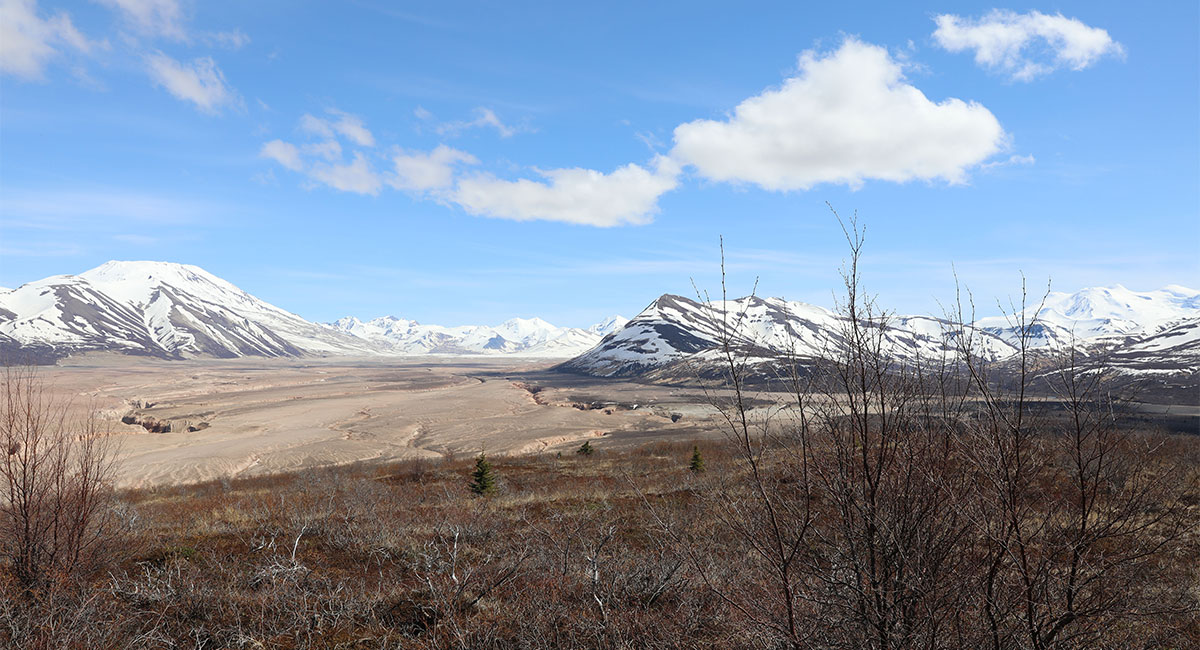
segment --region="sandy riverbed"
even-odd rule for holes
[[[481,448],[494,455],[569,452],[587,438],[601,445],[633,445],[660,440],[720,436],[703,393],[674,388],[581,378],[545,372],[550,363],[513,360],[426,358],[407,360],[248,360],[170,362],[123,357],[96,356],[69,360],[39,372],[56,394],[71,398],[77,410],[95,409],[120,440],[120,485],[143,486],[277,472],[329,464],[478,453]],[[170,433],[151,433],[139,424],[121,424],[122,416],[171,422]]]

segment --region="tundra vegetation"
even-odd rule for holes
[[[888,355],[884,335],[890,317],[861,291],[858,264],[863,234],[851,220],[843,299],[844,329],[828,363],[780,363],[774,387],[787,386],[793,403],[773,408],[751,407],[762,371],[735,335],[721,337],[724,377],[713,397],[726,443],[681,440],[595,454],[590,440],[576,454],[431,460],[310,470],[293,474],[115,493],[107,490],[111,451],[94,422],[76,428],[38,392],[36,377],[21,369],[5,376],[0,537],[0,640],[12,648],[804,648],[935,649],[1183,648],[1200,646],[1200,437],[1117,426],[1104,370],[1067,349],[1048,354],[1028,347],[1037,323],[1015,308],[1021,354],[1003,363],[986,359],[964,317],[970,301],[956,303],[952,349],[939,359],[904,361]]]

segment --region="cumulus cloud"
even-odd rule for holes
[[[184,17],[182,8],[178,0],[97,0],[102,4],[121,13],[125,19],[139,31],[149,35],[182,41],[188,39],[184,26]]]
[[[372,147],[376,144],[374,137],[359,117],[336,109],[327,109],[329,119],[309,114],[301,115],[297,130],[317,137],[313,142],[294,144],[277,139],[264,143],[260,151],[261,156],[275,161],[287,169],[304,174],[312,181],[342,191],[376,196],[386,183],[397,187],[397,181],[394,177],[381,175],[374,170],[370,158],[362,151],[355,151],[351,162],[345,162],[341,138],[349,145]]]
[[[298,149],[295,145],[277,139],[266,143],[262,147],[260,151],[260,156],[266,158],[274,160],[286,168],[293,171],[299,171],[303,169],[303,163]]]
[[[976,64],[1008,74],[1013,80],[1026,81],[1061,68],[1080,70],[1090,66],[1104,55],[1123,55],[1123,47],[1111,38],[1106,30],[1089,26],[1077,19],[1064,17],[1060,14],[1049,15],[1034,11],[1024,14],[1003,10],[994,10],[987,15],[975,20],[947,14],[935,17],[937,27],[933,36],[938,45],[951,52],[974,50]]]
[[[76,29],[67,13],[61,11],[44,18],[39,16],[36,0],[0,0],[0,72],[30,80],[42,78],[46,66],[50,60],[61,54],[62,48],[69,48],[84,54],[89,53],[97,45],[86,38]]]
[[[329,120],[316,117],[310,114],[306,114],[301,117],[299,128],[303,131],[328,139],[333,139],[337,133],[360,146],[371,147],[375,145],[375,140],[373,135],[365,126],[362,120],[357,116],[335,109],[328,109],[327,112],[336,119]]]
[[[741,102],[725,120],[696,120],[676,127],[671,157],[696,169],[703,176],[716,181],[754,184],[769,190],[803,190],[824,182],[858,187],[868,178],[898,182],[941,179],[953,183],[965,181],[967,169],[982,162],[1005,147],[1006,135],[996,117],[982,105],[953,98],[936,103],[906,81],[902,67],[884,48],[849,38],[833,53],[802,52],[797,73],[781,85]]]
[[[634,164],[623,166],[608,174],[593,170],[577,168],[538,171],[546,182],[524,179],[510,181],[483,174],[461,179],[448,198],[471,214],[519,220],[545,220],[604,227],[647,223],[657,211],[657,200],[663,194],[675,188],[678,183],[679,168],[671,159],[660,156],[653,161],[653,170]]]
[[[329,145],[338,146],[336,141],[324,141],[298,146],[278,139],[263,144],[259,154],[288,169],[305,175],[309,180],[341,191],[376,196],[386,186],[418,196],[457,205],[470,214],[523,221],[546,220],[605,227],[648,222],[657,210],[657,198],[677,186],[680,169],[674,161],[660,155],[648,168],[633,163],[607,173],[582,168],[537,170],[543,180],[503,180],[485,172],[463,177],[460,167],[479,164],[479,160],[469,153],[442,144],[427,152],[395,148],[390,156],[392,173],[375,171],[367,154],[357,150],[351,162],[344,162],[340,148],[324,149]],[[325,121],[314,118],[301,121],[306,130],[320,137],[326,137]]]
[[[226,83],[224,76],[211,57],[198,58],[189,63],[182,63],[158,51],[146,57],[147,68],[152,79],[178,99],[193,102],[202,112],[217,113],[223,107],[235,103],[236,96]]]
[[[340,111],[329,111],[330,118],[304,114],[298,128],[321,141],[292,150],[273,150],[265,155],[319,183],[345,191],[375,195],[387,187],[457,206],[469,214],[522,221],[541,220],[605,227],[648,223],[658,211],[659,198],[678,187],[683,166],[691,166],[700,176],[719,182],[748,183],[772,190],[802,190],[824,182],[857,186],[870,179],[904,182],[914,180],[960,182],[1007,146],[1007,136],[995,116],[982,105],[957,99],[931,100],[904,78],[904,65],[883,48],[848,37],[834,52],[802,52],[797,73],[780,85],[743,101],[724,120],[698,120],[677,126],[670,154],[657,156],[648,164],[627,164],[607,173],[587,168],[534,169],[536,177],[505,179],[484,171],[464,171],[463,167],[480,164],[474,155],[442,144],[427,152],[393,148],[387,159],[393,169],[377,173],[371,166],[381,164],[382,155],[356,152],[351,163],[343,162],[340,149],[319,149],[340,139],[371,147],[375,141],[360,119]],[[419,119],[436,124],[431,112],[419,107],[413,113]],[[1014,156],[1003,164],[1031,164],[1032,157]],[[490,125],[494,113],[479,113],[479,125]],[[359,138],[351,137],[351,123],[365,135]]]
[[[348,164],[316,164],[309,173],[313,179],[341,191],[377,196],[383,186],[380,178],[371,168],[367,160],[361,152],[356,152],[354,161]]]
[[[478,164],[478,159],[468,153],[444,145],[440,145],[428,153],[417,151],[412,152],[400,150],[393,156],[395,175],[388,181],[391,186],[400,190],[416,192],[427,192],[446,189],[454,183],[455,164]]]

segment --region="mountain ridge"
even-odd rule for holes
[[[0,351],[51,359],[76,353],[103,351],[177,359],[200,357],[406,356],[430,354],[461,355],[503,355],[569,359],[557,368],[599,376],[662,378],[684,375],[684,366],[714,362],[712,352],[724,331],[747,354],[761,361],[784,356],[815,359],[829,356],[840,344],[842,315],[817,305],[753,296],[707,304],[670,293],[655,298],[633,320],[614,315],[586,328],[557,327],[537,317],[513,318],[496,325],[440,326],[388,315],[366,321],[348,316],[331,323],[314,323],[259,299],[197,266],[155,261],[111,261],[77,275],[56,275],[0,292]],[[1082,343],[1087,353],[1116,359],[1132,372],[1169,374],[1200,372],[1200,292],[1176,284],[1144,293],[1117,286],[1048,293],[1044,301],[1023,311],[1026,319],[1036,315],[1040,323],[1031,342],[1037,348]],[[899,359],[934,358],[952,352],[948,322],[931,316],[894,316],[885,334],[885,351]],[[1010,319],[989,315],[971,325],[985,356],[998,359],[1014,354],[1017,331]]]
[[[738,348],[737,355],[754,363],[777,363],[782,356],[805,361],[831,358],[840,348],[845,317],[826,308],[774,298],[750,297],[706,303],[666,293],[648,305],[622,329],[591,350],[558,366],[560,370],[602,377],[633,377],[651,380],[673,380],[720,371],[721,361],[713,356],[726,338]],[[1109,359],[1117,370],[1126,373],[1195,375],[1200,369],[1200,292],[1176,285],[1149,292],[1133,292],[1122,287],[1085,289],[1074,294],[1056,293],[1023,311],[1027,319],[1037,315],[1030,344],[1038,350],[1076,346],[1089,360]],[[956,326],[943,319],[926,316],[891,316],[884,332],[882,351],[895,359],[908,361],[952,357],[957,353]],[[974,339],[977,354],[996,361],[1012,357],[1018,352],[1018,325],[1004,316],[982,318],[966,326]]]
[[[330,324],[315,323],[262,300],[197,266],[170,262],[113,260],[78,274],[55,275],[0,292],[0,351],[46,361],[73,354],[101,351],[175,359],[202,357],[229,358],[249,356],[272,357],[387,355],[406,354],[506,354],[566,358],[592,347],[613,327],[624,323],[623,317],[613,316],[588,328],[560,328],[538,318],[512,318],[497,326],[430,326],[391,316],[364,322],[350,316]]]

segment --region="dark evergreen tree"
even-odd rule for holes
[[[693,453],[689,465],[690,471],[696,474],[701,473],[705,471],[705,464],[700,452],[698,446],[694,446]]]
[[[474,494],[484,496],[494,494],[497,489],[495,473],[490,463],[487,459],[484,452],[481,451],[480,455],[477,457],[476,464],[469,487]]]
[[[575,453],[582,455],[589,456],[595,451],[590,444],[590,441],[586,441]]]

